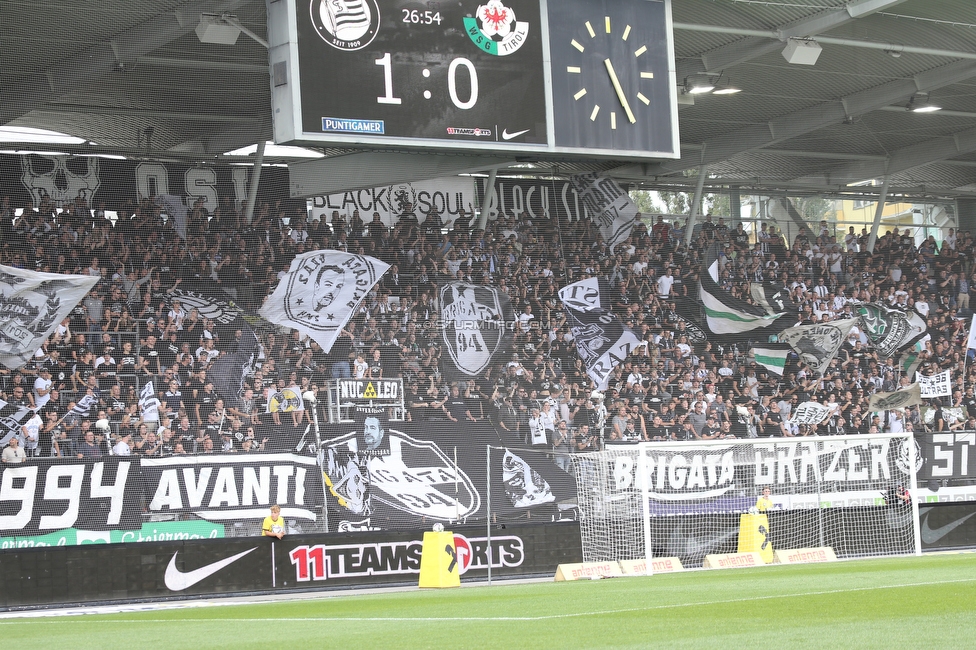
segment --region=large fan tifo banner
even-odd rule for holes
[[[328,426],[322,434],[322,450],[332,530],[393,529],[420,525],[431,520],[471,522],[488,516],[487,483],[491,483],[491,511],[501,517],[517,516],[531,510],[534,517],[556,516],[562,505],[574,502],[576,497],[575,481],[546,455],[520,448],[513,444],[492,451],[490,477],[486,463],[486,446],[499,446],[498,436],[489,424],[466,422],[462,436],[454,423],[429,423],[379,422],[367,416],[356,423]]]

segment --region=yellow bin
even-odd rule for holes
[[[769,564],[773,562],[774,552],[771,538],[768,518],[766,514],[741,514],[737,551],[741,553],[748,552],[758,552],[765,563]]]
[[[420,570],[419,587],[424,588],[447,588],[460,586],[460,569],[458,561],[453,532],[444,531],[440,532],[424,532]]]

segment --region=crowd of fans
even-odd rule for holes
[[[199,201],[190,210],[185,241],[155,203],[144,200],[120,210],[117,222],[80,198],[60,211],[49,201],[16,215],[8,199],[0,204],[0,264],[46,272],[91,274],[102,279],[24,368],[0,370],[0,399],[38,411],[3,453],[3,462],[17,462],[27,456],[93,457],[106,454],[163,455],[281,449],[280,430],[304,426],[304,413],[289,414],[286,422],[265,410],[268,398],[289,385],[316,392],[335,377],[403,377],[408,420],[490,421],[503,436],[566,454],[631,441],[815,435],[911,430],[976,430],[973,369],[965,363],[971,292],[976,291],[973,237],[950,229],[942,242],[930,236],[918,245],[914,231],[894,229],[879,238],[872,254],[867,249],[867,231],[836,237],[826,221],[790,241],[763,222],[754,234],[709,217],[694,226],[690,246],[684,245],[684,225],[658,218],[639,223],[628,240],[610,252],[591,223],[503,217],[480,230],[472,213],[446,223],[441,215],[405,213],[393,227],[358,214],[308,221],[305,208],[285,209],[280,203],[259,205],[250,224],[230,199],[209,211]],[[951,368],[954,395],[905,412],[869,413],[866,402],[872,392],[892,390],[905,381],[891,358],[880,358],[857,327],[821,378],[792,357],[782,378],[751,361],[748,341],[700,340],[676,307],[695,300],[705,247],[718,246],[722,288],[748,302],[750,281],[782,282],[801,311],[796,325],[850,317],[857,302],[878,302],[917,311],[927,318],[930,336],[920,370],[924,375]],[[358,309],[329,354],[297,332],[270,327],[260,330],[261,354],[240,395],[218,395],[207,374],[213,362],[233,346],[236,336],[181,303],[175,290],[184,282],[206,282],[256,311],[297,254],[327,248],[374,256],[393,265]],[[450,280],[489,285],[509,294],[516,311],[513,347],[477,378],[451,383],[439,323],[438,288]],[[613,371],[606,391],[596,391],[576,350],[557,292],[562,286],[595,275],[609,279],[613,310],[645,343]],[[831,415],[818,426],[793,425],[789,413],[810,399],[831,405]],[[140,392],[152,380],[160,403],[158,419],[148,420],[139,408]],[[86,395],[96,404],[83,409]]]

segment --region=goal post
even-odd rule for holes
[[[741,439],[685,442],[652,442],[633,445],[608,445],[604,451],[572,456],[577,482],[580,523],[584,561],[645,560],[649,574],[656,558],[678,558],[685,567],[702,567],[706,555],[757,551],[766,563],[774,560],[774,551],[830,548],[838,558],[920,554],[918,506],[915,500],[918,450],[911,433],[821,437]],[[768,488],[768,502],[761,499]]]

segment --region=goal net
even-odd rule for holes
[[[604,451],[572,456],[577,479],[579,510],[584,560],[596,562],[647,559],[677,556],[685,567],[702,567],[705,555],[758,551],[766,562],[773,561],[773,549],[782,551],[831,547],[838,558],[862,557],[920,553],[917,503],[908,495],[916,493],[915,473],[918,450],[910,434],[880,434],[876,435],[657,443],[608,446]]]

